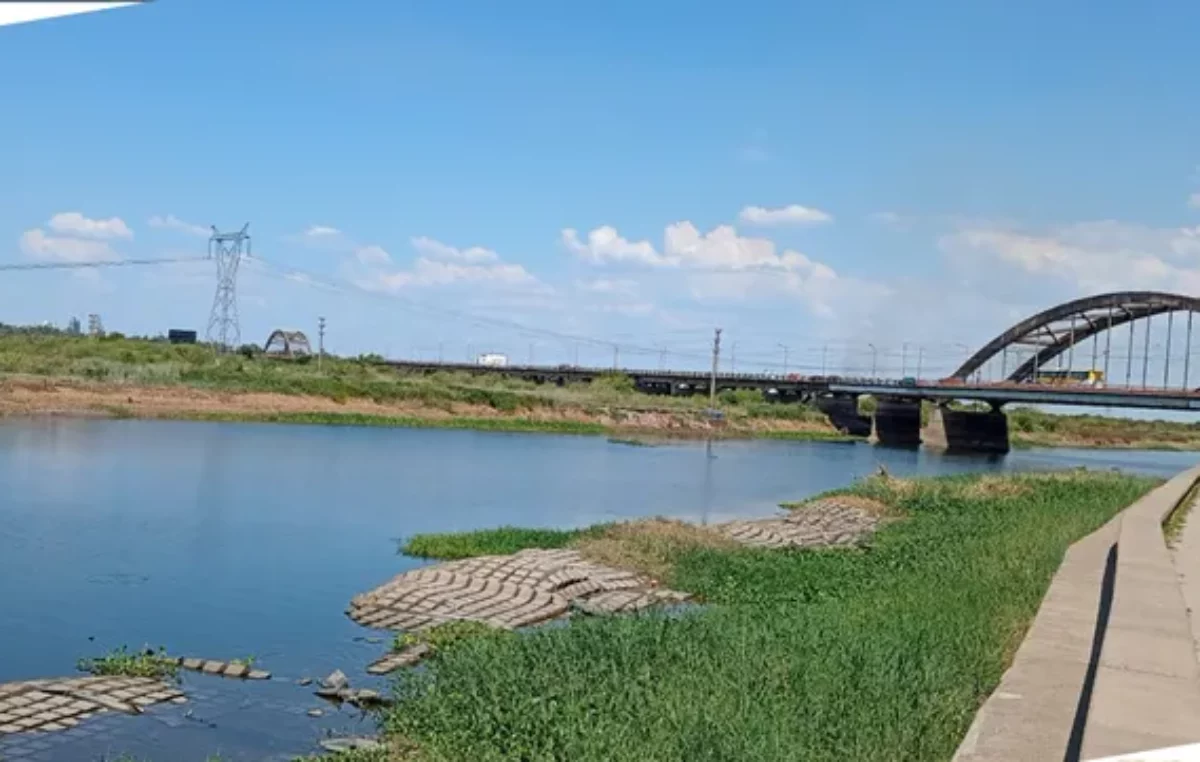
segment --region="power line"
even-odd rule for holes
[[[107,260],[83,262],[47,262],[25,263],[0,263],[0,271],[54,270],[65,269],[81,269],[170,264],[207,261],[205,257],[188,257],[184,258],[136,259]]]
[[[342,279],[331,279],[319,274],[299,268],[279,265],[257,255],[251,262],[256,262],[274,270],[285,278],[305,285],[318,284],[344,292],[348,289],[360,294],[401,304],[413,309],[454,318],[481,326],[505,328],[525,335],[611,348],[619,347],[624,350],[641,354],[656,354],[661,351],[657,348],[644,346],[608,339],[567,333],[544,328],[538,328],[507,319],[476,315],[462,310],[431,305],[398,295],[376,291]],[[704,353],[667,352],[673,356],[701,360],[708,359]]]

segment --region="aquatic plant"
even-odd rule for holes
[[[511,631],[497,628],[482,622],[470,620],[451,620],[417,632],[407,632],[398,634],[393,641],[393,650],[399,651],[420,644],[428,645],[433,653],[443,651],[467,640],[492,637],[507,637],[512,635]]]
[[[490,529],[453,533],[431,534],[415,534],[401,544],[400,552],[414,557],[447,560],[452,560],[486,555],[514,553],[527,548],[555,549],[565,547],[585,536],[602,534],[607,525],[598,525],[585,529],[573,530],[529,529],[507,526]]]
[[[168,656],[163,648],[156,649],[146,648],[130,652],[124,645],[102,656],[80,659],[76,667],[81,671],[98,676],[117,676],[142,677],[158,679],[175,678],[179,670],[177,659]]]

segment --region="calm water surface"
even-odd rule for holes
[[[850,483],[884,465],[895,475],[1073,467],[1112,468],[1171,475],[1196,462],[1192,453],[1062,450],[1020,451],[1003,458],[944,456],[850,444],[774,442],[683,443],[637,448],[596,438],[421,430],[126,421],[36,420],[0,424],[0,681],[68,675],[78,658],[123,645],[165,645],[174,653],[225,659],[252,656],[279,679],[263,685],[188,675],[189,707],[158,710],[143,718],[107,718],[91,733],[48,734],[36,749],[13,736],[0,741],[0,756],[33,760],[92,760],[123,753],[173,762],[190,762],[220,750],[223,760],[285,759],[310,750],[323,733],[370,730],[370,723],[344,709],[313,720],[305,710],[323,705],[293,681],[342,668],[357,686],[370,683],[361,670],[386,647],[343,615],[350,598],[419,563],[396,554],[396,540],[412,533],[471,529],[505,524],[564,527],[653,515],[708,521],[772,515],[779,503]]]

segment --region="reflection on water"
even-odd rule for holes
[[[1119,467],[1169,476],[1196,461],[1191,453],[1049,450],[1016,452],[1004,458],[945,456],[851,444],[760,441],[674,443],[653,447],[629,447],[599,438],[420,430],[126,421],[37,420],[0,424],[0,597],[5,607],[0,623],[0,681],[68,674],[77,658],[123,644],[165,645],[173,652],[223,659],[251,656],[284,680],[265,687],[189,676],[189,687],[209,696],[175,718],[138,719],[117,751],[187,762],[219,749],[225,761],[304,752],[328,728],[361,730],[362,718],[337,712],[316,721],[304,713],[320,703],[292,681],[342,668],[359,685],[369,684],[361,669],[386,646],[361,640],[364,632],[342,614],[351,597],[418,563],[395,554],[396,539],[410,533],[461,530],[506,524],[569,527],[656,514],[705,522],[772,514],[779,503],[848,484],[884,465],[895,475],[928,475],[980,470]],[[37,758],[65,760],[97,755],[85,745]]]

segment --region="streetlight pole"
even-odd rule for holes
[[[319,336],[318,370],[320,374],[322,367],[324,351],[325,318],[322,316],[318,318]]]
[[[710,409],[715,409],[715,400],[720,347],[721,327],[715,329],[712,357],[712,369],[710,379]]]

